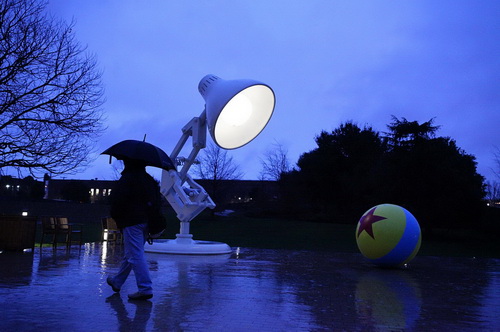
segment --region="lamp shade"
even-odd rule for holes
[[[224,80],[214,75],[207,75],[200,82],[198,88],[200,93],[205,100],[205,108],[207,119],[208,129],[213,139],[218,146],[225,149],[233,149],[238,148],[250,142],[265,128],[273,113],[275,105],[275,96],[273,90],[268,86],[260,82],[252,80]]]

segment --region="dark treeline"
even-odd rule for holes
[[[437,137],[436,133],[440,126],[433,125],[433,119],[421,124],[417,122],[393,117],[393,122],[389,124],[387,133],[380,133],[367,126],[361,128],[353,122],[346,122],[330,133],[323,131],[316,138],[317,148],[300,156],[295,170],[283,174],[280,181],[282,191],[280,209],[281,215],[310,220],[340,223],[356,223],[364,212],[373,206],[384,203],[398,204],[408,209],[417,219],[424,230],[431,228],[466,228],[479,222],[482,218],[484,190],[484,178],[476,172],[476,164],[475,157],[466,153],[458,147],[453,139],[446,137]]]

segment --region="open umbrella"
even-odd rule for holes
[[[152,144],[146,142],[135,140],[124,140],[112,146],[101,153],[113,156],[120,160],[126,159],[130,159],[142,161],[148,166],[152,166],[161,168],[167,170],[175,169],[174,164],[168,155],[163,150]]]

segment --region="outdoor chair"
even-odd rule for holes
[[[102,235],[103,241],[112,241],[118,243],[122,243],[123,239],[122,231],[118,228],[114,219],[109,217],[105,217],[107,218],[102,218],[103,236]]]
[[[64,239],[63,244],[64,242],[69,249],[73,240],[74,236],[78,236],[78,243],[81,247],[82,241],[82,228],[78,225],[68,223],[68,218],[64,217],[42,217],[42,233],[40,243],[40,247],[42,247],[44,240],[47,235],[52,235],[52,240],[51,242],[54,248],[60,241],[58,240],[62,237]]]

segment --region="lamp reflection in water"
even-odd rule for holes
[[[246,145],[259,135],[269,121],[274,111],[275,103],[275,96],[273,91],[268,85],[252,80],[224,80],[214,75],[207,75],[199,82],[198,89],[205,101],[205,108],[201,115],[190,120],[182,129],[182,135],[170,156],[176,167],[178,166],[179,154],[190,137],[192,141],[192,150],[187,158],[182,158],[182,168],[168,171],[163,170],[161,181],[161,191],[175,211],[180,222],[180,231],[173,240],[159,240],[150,245],[146,245],[145,252],[177,254],[226,254],[231,252],[230,247],[224,243],[209,241],[195,241],[189,231],[189,222],[206,208],[214,208],[215,204],[203,187],[194,181],[188,173],[189,169],[194,162],[200,150],[206,147],[206,136],[207,128],[216,145],[224,149],[235,149]]]

